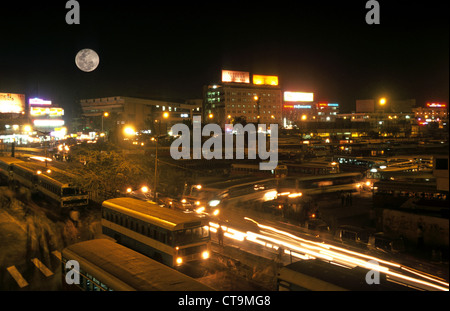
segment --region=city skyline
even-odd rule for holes
[[[143,4],[131,1],[126,4],[106,2],[91,4],[80,1],[81,25],[67,25],[64,18],[69,10],[62,4],[28,3],[19,8],[16,3],[7,8],[8,14],[1,20],[2,38],[9,38],[0,51],[0,91],[24,94],[49,99],[65,108],[69,115],[79,99],[105,97],[118,95],[151,98],[184,99],[201,98],[202,86],[219,81],[222,69],[248,71],[252,74],[279,75],[282,90],[315,92],[317,100],[340,102],[343,111],[354,110],[355,100],[384,96],[394,99],[415,98],[418,106],[430,100],[448,102],[448,23],[444,15],[445,10],[437,2],[424,6],[403,2],[392,4],[381,1],[381,25],[368,25],[365,21],[366,10],[364,1],[359,2],[308,4],[274,3],[264,7],[252,2],[253,7],[231,1],[222,6],[208,5],[202,2],[175,6]],[[80,72],[74,61],[76,53],[83,48],[91,48],[100,55],[100,66],[91,73]]]

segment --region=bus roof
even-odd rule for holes
[[[298,177],[288,177],[285,179],[292,180],[307,181],[316,180],[320,180],[324,179],[325,180],[341,178],[350,177],[362,177],[362,174],[358,172],[350,172],[346,173],[334,173],[319,175],[312,176]]]
[[[273,178],[266,179],[262,179],[259,177],[246,177],[244,178],[236,179],[213,183],[207,185],[202,189],[216,189],[221,190],[229,188],[234,186],[245,185],[255,183],[262,183],[270,181],[274,181],[277,179]]]
[[[357,267],[351,269],[315,259],[311,260],[303,260],[295,262],[286,266],[281,269],[278,278],[299,286],[303,288],[315,291],[329,291],[352,290],[356,291],[385,290],[406,290],[407,288],[401,285],[391,282],[383,282],[375,287],[363,281],[365,276],[369,270],[363,268]]]
[[[127,198],[116,198],[107,200],[103,202],[102,206],[142,220],[172,231],[193,227],[207,225],[208,222],[204,219],[200,218],[193,214],[183,213],[185,212],[162,207],[155,203],[140,200],[126,197]]]
[[[37,163],[27,162],[24,161],[20,163],[15,164],[17,165],[27,169],[31,170],[35,173],[39,170],[41,171],[40,178],[44,178],[51,182],[59,185],[60,186],[69,186],[70,182],[72,182],[71,178],[65,174],[58,171],[49,166],[47,168],[45,165],[41,165]],[[47,173],[48,169],[50,169],[51,173]]]
[[[148,257],[107,239],[95,239],[77,243],[69,246],[62,251],[63,258],[70,260],[79,260],[82,269],[96,277],[115,290],[159,291],[212,291],[212,288],[199,282],[194,279],[163,264],[153,260]]]
[[[0,157],[0,161],[6,163],[6,164],[19,163],[23,162],[23,160],[17,158],[11,157]]]

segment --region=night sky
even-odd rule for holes
[[[252,74],[279,75],[283,90],[314,92],[316,100],[327,100],[340,103],[344,112],[354,110],[355,100],[384,96],[395,99],[415,98],[420,105],[429,100],[448,102],[449,39],[448,10],[445,1],[379,1],[381,9],[381,25],[369,25],[365,23],[366,1],[237,1],[95,1],[79,0],[81,11],[81,25],[66,25],[66,0],[0,3],[0,92],[25,93],[28,98],[38,96],[66,108],[66,114],[71,115],[79,99],[120,95],[151,98],[184,99],[201,98],[203,85],[220,81],[221,69],[248,71]],[[86,73],[79,70],[74,63],[75,54],[82,48],[92,48],[100,55],[100,65],[94,72]]]

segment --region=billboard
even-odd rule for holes
[[[50,107],[30,107],[30,115],[33,116],[49,116],[53,117],[56,116],[60,116],[64,115],[64,111],[62,108]]]
[[[64,125],[64,120],[45,119],[39,120],[41,119],[37,119],[33,120],[34,127],[60,127]]]
[[[285,105],[287,104],[283,105],[283,108],[288,109],[310,109],[313,107],[310,105]]]
[[[35,105],[45,105],[47,106],[52,104],[52,102],[51,101],[45,100],[38,98],[31,98],[33,99],[29,99],[29,104],[30,106]]]
[[[445,103],[441,103],[433,102],[432,103],[428,102],[427,104],[426,102],[426,106],[430,108],[446,108],[446,104]]]
[[[245,83],[250,83],[250,76],[249,72],[235,71],[226,70],[222,70],[222,82],[226,82]]]
[[[291,92],[287,91],[285,92],[284,93],[284,101],[289,102],[313,102],[314,100],[314,93],[300,92]]]
[[[278,84],[278,76],[257,75],[253,75],[253,84],[258,85],[272,85],[277,86]]]
[[[0,93],[0,113],[20,113],[24,112],[25,108],[25,95],[23,94],[4,93]]]

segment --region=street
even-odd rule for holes
[[[377,258],[366,249],[359,249],[335,239],[332,234],[320,235],[278,215],[273,215],[243,206],[222,209],[221,216],[210,221],[213,255],[207,265],[186,265],[181,271],[218,290],[275,290],[277,270],[282,265],[286,265],[298,260],[305,260],[318,257],[330,261],[330,258],[338,263],[351,266],[363,264],[372,257],[387,265],[402,277],[405,273],[402,261],[396,263],[380,254]],[[82,213],[78,223],[62,218],[58,220],[50,219],[44,211],[52,207],[41,208],[33,202],[24,203],[11,196],[7,188],[2,187],[2,209],[0,209],[0,282],[0,290],[61,290],[60,251],[67,245],[101,236],[100,210],[91,208]],[[346,224],[368,224],[371,201],[370,193],[364,192],[354,195],[353,206],[341,207],[338,199],[325,198],[317,202],[320,217],[335,227]],[[224,229],[224,246],[219,245],[217,238],[217,229],[220,224]],[[444,282],[429,289],[448,288],[448,283]],[[325,248],[317,253],[317,246]],[[421,267],[420,263],[408,261]]]

